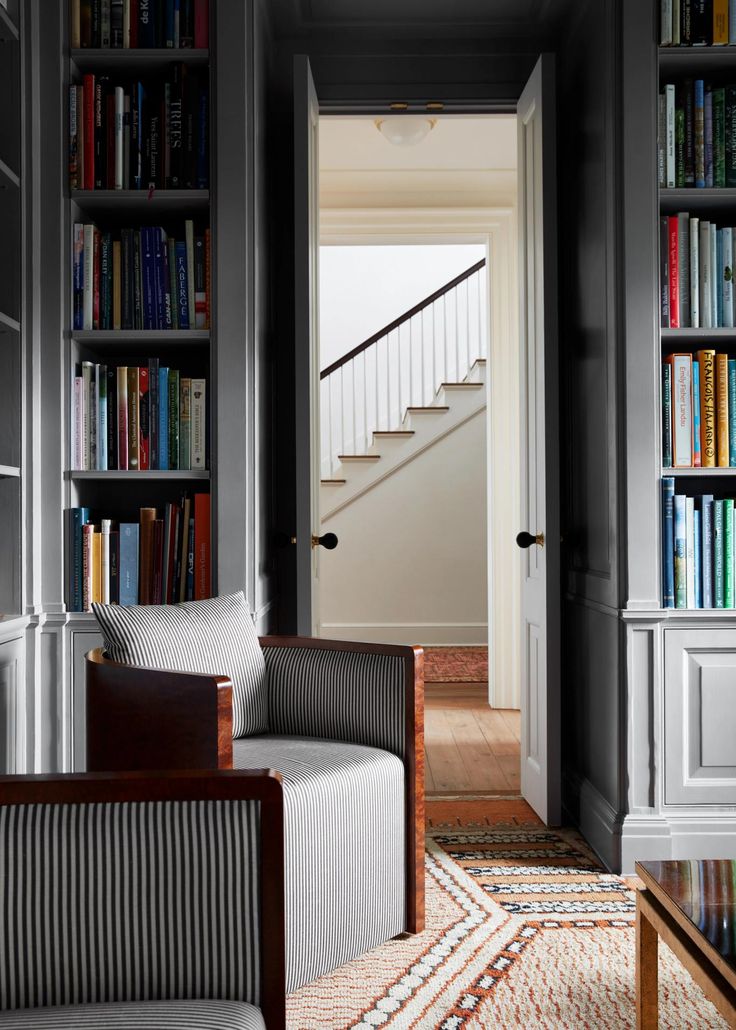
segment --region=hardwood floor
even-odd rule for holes
[[[492,709],[487,704],[487,686],[483,684],[447,684],[431,683],[425,685],[425,742],[427,795],[476,795],[517,796],[520,789],[520,711]]]

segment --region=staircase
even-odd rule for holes
[[[487,322],[485,260],[481,260],[352,350],[321,372],[321,467],[320,510],[322,523],[461,425],[485,409]]]

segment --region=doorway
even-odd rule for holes
[[[425,647],[427,796],[508,796],[520,793],[518,620],[509,618],[518,605],[519,564],[516,552],[499,544],[517,526],[520,488],[514,434],[507,431],[518,415],[510,400],[518,390],[517,287],[512,273],[491,318],[491,277],[500,275],[490,256],[500,252],[499,221],[514,224],[516,205],[516,119],[510,115],[452,115],[429,120],[426,138],[409,146],[389,142],[381,131],[381,118],[322,116],[319,121],[320,208],[319,343],[320,534],[335,533],[338,547],[318,554],[316,633],[327,637],[421,644]],[[499,606],[493,602],[493,570],[505,586]]]

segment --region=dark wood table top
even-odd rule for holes
[[[668,861],[636,862],[636,872],[655,896],[672,912],[673,905],[704,938],[730,972],[729,981],[736,973],[736,860],[674,860]]]

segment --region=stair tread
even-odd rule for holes
[[[390,436],[407,437],[415,434],[415,430],[396,430],[394,431],[374,431],[372,436]]]
[[[342,485],[346,484],[347,480],[345,479],[321,479],[321,485]]]
[[[339,461],[372,461],[374,462],[379,460],[381,456],[380,455],[356,454],[351,455],[337,455]]]
[[[482,389],[485,385],[484,383],[468,382],[443,382],[440,386],[440,388],[449,388]]]
[[[406,409],[408,413],[444,413],[449,411],[449,406],[444,405],[430,406],[423,407],[417,406],[409,407]]]

